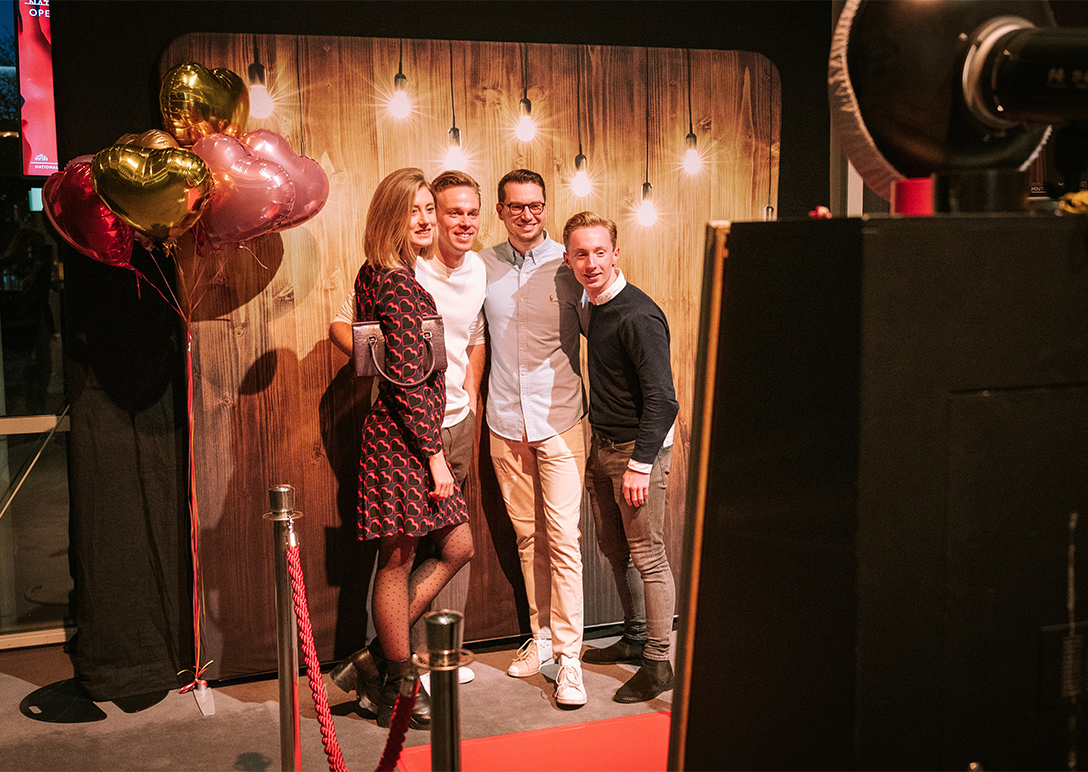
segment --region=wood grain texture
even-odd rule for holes
[[[300,227],[255,239],[243,248],[197,256],[189,238],[179,244],[178,262],[193,299],[195,459],[208,653],[212,679],[275,669],[272,527],[263,519],[270,485],[292,483],[303,515],[297,522],[318,653],[324,661],[345,655],[363,643],[369,626],[368,593],[375,549],[354,539],[358,427],[370,404],[369,384],[355,382],[344,368],[346,358],[328,342],[327,326],[351,288],[361,260],[362,231],[370,194],[383,176],[402,166],[419,166],[430,178],[442,171],[448,131],[455,117],[471,172],[484,189],[479,248],[506,238],[495,208],[497,179],[514,167],[539,171],[547,182],[549,231],[557,240],[569,215],[590,208],[618,221],[622,271],[660,304],[671,322],[673,371],[680,405],[668,504],[668,549],[679,577],[706,222],[713,220],[756,220],[777,203],[780,87],[777,71],[763,55],[738,51],[691,50],[691,120],[706,162],[701,173],[690,177],[681,166],[688,126],[688,52],[672,49],[367,38],[197,34],[177,38],[160,60],[162,74],[179,62],[194,61],[246,75],[255,41],[277,109],[270,118],[246,126],[276,131],[296,150],[318,161],[331,179],[328,203],[317,217]],[[528,628],[513,536],[484,446],[467,488],[477,555],[440,597],[440,603],[466,609],[465,641],[512,636]],[[584,505],[582,523],[587,625],[606,623],[622,618],[610,571],[596,547],[591,515]],[[388,116],[385,106],[397,71],[400,42],[414,112],[402,122]],[[579,131],[594,188],[584,199],[570,192]],[[539,134],[531,143],[520,143],[512,133],[523,93],[529,97]],[[640,227],[633,215],[648,178],[660,216],[654,227]]]

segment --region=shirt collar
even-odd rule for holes
[[[602,305],[610,301],[626,287],[627,283],[623,275],[621,270],[616,268],[616,277],[612,284],[605,290],[599,294],[593,302],[594,305]]]
[[[529,250],[522,256],[508,239],[505,243],[510,253],[510,260],[520,266],[523,260],[527,259],[536,265],[537,261],[537,253],[545,247],[549,240],[548,232],[544,229],[543,233],[544,239],[539,245]]]

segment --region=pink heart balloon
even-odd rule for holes
[[[257,129],[245,134],[241,139],[258,157],[275,162],[287,172],[295,187],[295,199],[293,208],[284,219],[275,226],[274,230],[278,231],[297,226],[314,217],[325,205],[329,192],[329,179],[318,163],[309,157],[295,154],[286,140],[281,136],[267,129]]]
[[[68,162],[63,171],[52,174],[44,183],[42,194],[44,211],[57,232],[72,246],[83,254],[107,265],[129,268],[133,246],[133,228],[111,211],[94,190],[90,162]]]
[[[239,140],[224,134],[213,133],[195,143],[190,150],[203,160],[211,172],[215,183],[211,201],[201,217],[201,222],[212,248],[241,243],[274,230],[292,210],[296,197],[295,185],[286,171],[274,161],[260,157]]]

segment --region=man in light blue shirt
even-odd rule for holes
[[[490,452],[504,502],[515,531],[533,633],[506,672],[513,677],[533,676],[555,653],[560,665],[556,681],[556,703],[563,707],[579,707],[587,702],[579,659],[583,640],[582,569],[579,526],[585,466],[585,401],[579,364],[580,334],[589,308],[582,306],[583,289],[563,260],[564,247],[550,239],[545,229],[545,183],[538,173],[518,168],[499,181],[497,211],[506,228],[509,240],[479,252],[488,274],[484,308],[492,350],[486,413],[490,430]],[[546,543],[536,544],[538,532]]]

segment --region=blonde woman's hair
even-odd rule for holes
[[[412,210],[416,194],[422,188],[428,189],[433,198],[433,192],[422,171],[417,168],[402,168],[389,174],[379,183],[374,192],[367,212],[364,236],[364,261],[379,269],[389,269],[403,267],[414,270],[416,255],[411,251],[410,236],[410,225]],[[431,244],[423,250],[422,256],[428,258],[435,252],[435,244],[433,239]]]

